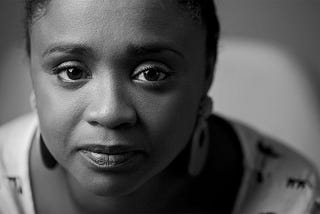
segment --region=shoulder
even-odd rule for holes
[[[25,142],[27,142],[32,138],[37,125],[37,119],[36,115],[32,114],[28,114],[20,117],[9,122],[1,126],[0,127],[0,154],[6,155],[4,153],[14,150],[16,151],[20,149],[20,145],[24,143]]]
[[[29,148],[33,139],[37,125],[36,115],[30,114],[21,117],[1,126],[0,129],[0,213],[20,213],[25,201],[25,196],[30,198],[28,182],[29,184],[28,172]]]
[[[243,152],[245,173],[242,182],[242,186],[238,195],[235,213],[282,213],[286,214],[293,213],[304,213],[309,214],[313,213],[317,205],[317,201],[320,197],[319,188],[319,178],[317,170],[313,163],[291,147],[273,138],[263,134],[251,127],[236,121],[228,120],[239,139]]]
[[[230,124],[234,129],[238,137],[242,147],[244,155],[245,163],[246,167],[253,169],[257,168],[257,159],[261,159],[270,160],[266,162],[268,163],[273,161],[278,166],[285,166],[285,172],[293,171],[297,172],[298,171],[306,172],[307,171],[316,175],[317,175],[317,170],[314,164],[300,153],[286,143],[280,141],[270,136],[264,134],[260,132],[249,126],[237,121],[229,120]]]
[[[29,114],[24,116],[23,116],[9,122],[5,124],[0,127],[0,162],[6,166],[9,164],[10,165],[15,163],[11,161],[13,156],[14,157],[25,149],[28,143],[30,143],[33,137],[37,125],[37,120],[35,114]]]
[[[22,116],[11,121],[1,126],[0,127],[0,144],[1,146],[4,142],[4,141],[13,139],[18,138],[19,138],[20,134],[26,132],[30,127],[32,125],[36,122],[36,115],[34,114],[28,114],[23,116]]]

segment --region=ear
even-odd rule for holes
[[[208,56],[206,64],[205,79],[204,91],[203,93],[205,96],[208,92],[211,86],[214,79],[215,70],[216,58],[216,57],[211,55],[209,56]]]

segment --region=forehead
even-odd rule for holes
[[[140,43],[144,41],[163,41],[183,49],[187,43],[191,45],[192,38],[199,40],[205,35],[205,28],[191,18],[188,13],[181,8],[175,0],[51,0],[45,15],[34,23],[31,30],[31,42],[32,46],[40,44],[60,42],[80,42],[92,46],[110,48],[106,46],[111,44],[134,43]]]

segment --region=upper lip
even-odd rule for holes
[[[92,152],[106,154],[110,155],[114,155],[123,153],[134,152],[143,152],[144,150],[144,149],[131,146],[123,145],[114,145],[110,146],[97,144],[91,144],[89,145],[85,145],[78,147],[78,150],[82,150]]]

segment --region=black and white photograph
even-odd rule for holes
[[[320,0],[314,0],[0,0],[0,214],[161,214],[165,213],[260,214],[320,214]]]

